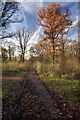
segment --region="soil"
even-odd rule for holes
[[[54,91],[50,91],[49,89],[44,83],[34,69],[30,70],[29,70],[23,78],[23,79],[16,84],[10,91],[9,98],[6,102],[4,100],[3,103],[3,115],[2,120],[55,120],[56,118],[60,119],[65,118],[74,118],[79,120],[79,116],[80,118],[78,111],[76,114],[75,110],[71,109],[69,105],[67,104],[66,99],[62,99],[64,98],[58,96]],[[66,102],[63,102],[64,101]],[[77,109],[76,110],[77,112]]]

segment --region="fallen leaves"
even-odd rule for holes
[[[54,118],[72,118],[79,117],[79,109],[78,104],[75,109],[75,106],[70,106],[66,99],[61,96],[58,96],[57,93],[53,92],[50,91],[51,88],[48,89],[46,85],[43,85],[43,81],[42,83],[39,77],[33,77],[35,76],[33,75],[38,76],[38,73],[37,75],[35,71],[33,74],[32,69],[28,74],[24,79],[24,80],[18,83],[17,86],[14,86],[14,89],[11,89],[10,94],[9,102],[8,100],[3,106],[3,119],[5,120],[9,120],[18,119],[23,120],[30,119],[28,120],[39,119],[52,119],[52,116],[54,116]]]

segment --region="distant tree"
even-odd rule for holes
[[[2,47],[1,48],[1,57],[3,62],[8,60],[8,50],[6,48]]]
[[[3,47],[5,47],[6,43],[6,40],[4,39],[0,39],[0,48]]]
[[[17,40],[19,44],[18,48],[20,53],[21,58],[21,62],[22,60],[24,63],[25,56],[26,50],[27,52],[28,43],[33,34],[33,31],[25,28],[21,28],[23,29],[18,29],[16,32],[16,40]]]
[[[0,39],[0,44],[2,55],[2,59],[4,55],[5,56],[8,56],[6,57],[7,59],[5,60],[12,60],[14,58],[14,54],[16,49],[16,45],[11,41],[5,40],[7,39],[2,39],[1,41]]]
[[[34,46],[32,46],[31,48],[30,46],[29,53],[30,51],[30,56],[29,60],[30,62],[30,66],[34,67],[33,66],[35,61],[36,63],[35,59],[34,61],[35,55],[37,55],[36,52],[36,50]]]
[[[64,33],[66,33],[66,29],[67,29],[72,25],[72,21],[69,19],[70,11],[68,8],[64,13],[61,13],[61,6],[62,5],[53,3],[49,5],[48,8],[45,8],[43,7],[38,10],[38,17],[37,22],[38,20],[37,24],[41,26],[43,26],[44,32],[43,30],[44,34],[44,38],[45,36],[46,40],[50,40],[51,48],[53,52],[52,51],[53,56],[52,54],[53,58],[53,63],[54,65],[55,50],[57,46],[55,45],[57,45],[56,40],[59,36],[60,35]]]
[[[5,40],[2,40],[1,38],[0,43],[0,54],[1,52],[0,57],[3,62],[7,60],[8,56],[8,52],[6,48],[5,50]]]
[[[16,45],[11,41],[7,42],[9,41],[6,41],[6,45],[8,52],[8,56],[9,60],[15,59],[14,58],[15,51],[16,49]]]

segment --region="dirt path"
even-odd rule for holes
[[[1,80],[21,80],[23,78],[21,77],[0,77]]]
[[[3,111],[3,120],[44,120],[42,119],[48,120],[52,120],[56,118],[62,118],[64,117],[59,108],[56,100],[55,93],[53,99],[52,97],[48,90],[41,80],[38,75],[34,70],[30,70],[25,76],[23,80],[14,87],[11,91],[11,93],[10,98],[6,104],[5,106],[4,104]]]

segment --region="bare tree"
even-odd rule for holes
[[[32,30],[27,29],[23,28],[22,29],[18,29],[16,33],[16,39],[17,39],[19,44],[18,48],[20,53],[21,61],[23,61],[24,63],[25,58],[25,54],[27,50],[28,44],[29,41],[33,34]]]
[[[1,59],[3,62],[7,60],[8,58],[8,51],[5,47],[6,43],[4,39],[2,40],[1,38],[0,43],[0,50],[1,56],[0,54]]]
[[[22,21],[22,17],[20,21],[18,18],[19,17],[13,17],[15,18],[11,17],[16,14],[18,12],[20,4],[19,3],[14,1],[15,2],[8,2],[9,1],[7,0],[7,2],[1,2],[0,3],[0,16],[1,14],[0,19],[0,27],[4,27],[8,25],[10,23],[14,23],[21,22]]]
[[[20,9],[19,5],[20,7],[20,3],[18,2],[14,2],[16,1],[11,2],[7,0],[6,2],[0,2],[0,30],[1,28],[0,37],[1,35],[0,39],[8,37],[12,37],[14,34],[11,33],[10,35],[10,33],[5,35],[4,37],[4,29],[8,27],[10,24],[11,23],[18,23],[22,21],[23,19],[19,17],[18,16],[18,12]]]

